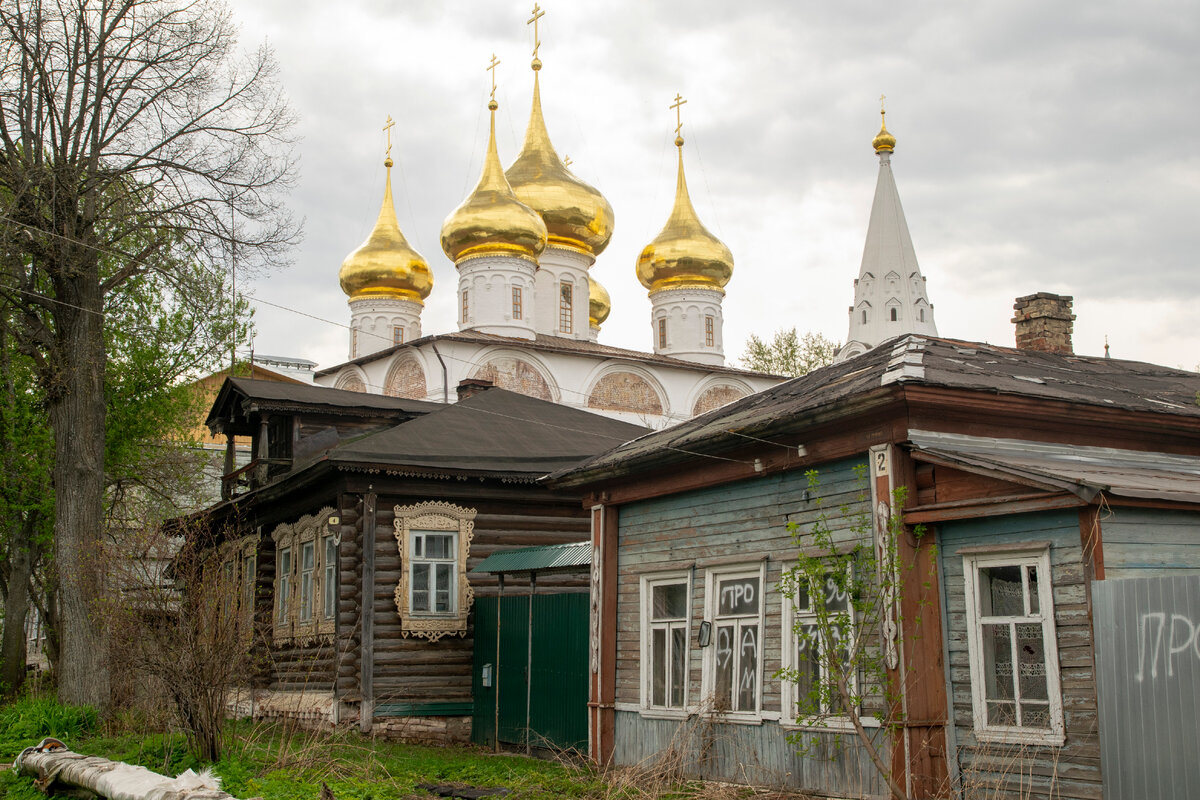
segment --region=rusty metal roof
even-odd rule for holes
[[[474,573],[509,573],[577,569],[591,565],[592,546],[589,541],[529,547],[497,552],[489,556],[470,571]]]
[[[944,464],[975,473],[1068,491],[1089,502],[1101,492],[1124,497],[1200,503],[1200,458],[1161,453],[1058,444],[913,430],[909,434],[915,460]]]

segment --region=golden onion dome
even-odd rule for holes
[[[879,132],[872,141],[872,145],[876,153],[885,152],[893,152],[896,143],[896,139],[886,128],[885,119],[886,111],[881,110],[881,128]]]
[[[612,206],[596,189],[573,175],[559,158],[550,141],[543,117],[538,76],[540,61],[534,60],[535,77],[532,110],[522,150],[505,175],[520,200],[541,214],[547,228],[549,245],[564,247],[594,256],[600,254],[608,244],[613,233],[614,217]]]
[[[611,311],[611,299],[606,289],[597,281],[589,275],[588,279],[589,285],[589,323],[592,328],[598,328],[608,317]]]
[[[491,117],[490,137],[481,178],[473,191],[460,206],[447,217],[441,229],[441,243],[443,251],[456,264],[468,258],[486,255],[507,255],[536,261],[546,245],[547,237],[546,226],[538,214],[519,200],[506,180],[497,152],[495,129],[495,111],[498,106],[494,100],[489,102]]]
[[[673,210],[665,226],[656,238],[643,249],[637,260],[637,274],[640,281],[651,293],[669,288],[696,288],[722,290],[733,274],[733,257],[727,246],[707,230],[699,220],[690,200],[685,179],[682,152],[683,138],[678,136],[675,141],[679,151],[677,192]]]
[[[431,293],[433,278],[427,262],[410,246],[399,228],[393,202],[390,173],[393,163],[390,157],[384,161],[387,172],[383,202],[374,228],[363,244],[345,258],[339,272],[339,280],[342,290],[352,299],[364,297],[392,297],[411,300],[420,303]]]

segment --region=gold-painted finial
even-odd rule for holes
[[[495,99],[496,88],[495,69],[501,62],[493,52],[491,57],[491,61],[486,69],[491,73],[491,90],[488,108],[493,111],[499,107]]]
[[[873,140],[872,145],[876,153],[889,152],[893,152],[896,143],[896,139],[886,128],[886,113],[885,104],[886,96],[881,93],[880,100],[881,128],[879,132]]]
[[[394,120],[388,114],[385,126],[383,126],[383,130],[386,134],[387,140],[385,158],[385,166],[389,168],[394,165],[393,164],[390,154],[392,145],[391,138],[391,129],[395,124]]]
[[[677,125],[675,130],[676,136],[675,143],[677,147],[682,147],[684,141],[681,135],[682,122],[681,121],[681,106],[688,101],[682,98],[681,94],[677,93],[676,97],[674,98],[675,102],[668,107],[676,111],[677,121]]]
[[[545,11],[540,8],[536,1],[532,11],[532,15],[526,24],[532,24],[534,33],[534,47],[532,53],[533,58],[531,64],[532,69],[536,71],[541,69],[542,64],[538,56],[538,51],[540,47],[540,40],[538,32],[538,20],[545,15]]]
[[[570,159],[569,155],[564,155],[563,162],[564,167],[568,167],[574,162]]]

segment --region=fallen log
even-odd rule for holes
[[[14,761],[13,769],[21,774],[33,777],[36,788],[47,794],[56,791],[67,793],[85,792],[109,800],[237,800],[232,795],[220,790],[220,779],[205,772],[198,775],[189,769],[175,779],[153,772],[146,768],[72,752],[61,742],[55,739],[47,739],[35,747],[26,748]]]

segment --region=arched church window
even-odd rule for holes
[[[667,321],[665,317],[658,320],[658,343],[659,349],[665,349],[667,346]]]
[[[894,307],[890,309],[890,321],[898,321],[898,309]]]
[[[519,320],[523,318],[523,307],[522,288],[515,285],[512,289],[512,319]]]
[[[568,283],[563,282],[560,286],[559,327],[559,331],[563,333],[570,333],[573,329],[573,287]]]
[[[862,323],[862,324],[866,324],[867,322],[867,311],[868,310],[864,309],[861,311]]]

